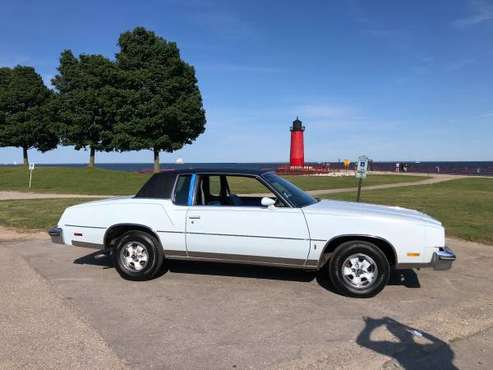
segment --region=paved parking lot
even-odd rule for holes
[[[54,245],[43,239],[0,243],[1,261],[0,277],[2,292],[0,303],[0,368],[30,367],[85,368],[165,368],[180,369],[283,368],[380,368],[399,366],[406,368],[490,368],[493,361],[493,289],[491,282],[493,247],[453,240],[448,242],[458,254],[458,260],[452,271],[438,272],[423,269],[416,274],[411,270],[395,272],[390,285],[377,297],[370,299],[350,299],[334,293],[324,275],[291,270],[220,264],[176,262],[168,264],[169,270],[157,279],[147,282],[130,282],[121,279],[106,256],[84,249]]]

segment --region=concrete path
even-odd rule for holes
[[[364,186],[363,191],[382,189],[401,187],[413,186],[426,185],[438,183],[452,180],[466,177],[468,176],[452,175],[431,175],[430,174],[431,178],[427,178],[423,180],[395,183],[377,185],[369,186]],[[313,196],[329,194],[350,192],[357,191],[357,187],[351,187],[349,188],[323,189],[319,190],[311,190],[305,191]],[[273,195],[269,193],[256,193],[254,194],[242,194],[247,195],[260,197]]]
[[[365,191],[369,190],[386,189],[391,188],[413,186],[434,184],[452,180],[465,177],[467,176],[449,175],[432,175],[431,177],[423,180],[416,181],[387,184],[376,185],[370,186],[364,186],[363,189]],[[357,187],[350,188],[333,189],[319,190],[312,190],[307,192],[313,195],[319,195],[335,193],[341,193],[346,192],[357,191]]]
[[[46,199],[69,198],[105,198],[112,197],[112,195],[94,195],[72,194],[50,193],[23,192],[11,191],[0,191],[0,200],[7,200],[40,199]]]
[[[380,369],[384,368],[489,369],[493,361],[493,286],[490,278],[493,247],[451,239],[447,243],[457,252],[458,260],[452,270],[439,272],[427,269],[417,272],[404,270],[393,273],[390,285],[377,297],[369,299],[350,299],[334,293],[324,274],[261,267],[183,262],[168,263],[169,270],[162,276],[149,282],[132,282],[121,279],[106,256],[85,249],[55,245],[46,240],[0,241],[0,287],[3,295],[0,303],[0,368],[115,368],[202,369],[261,368],[284,369]]]

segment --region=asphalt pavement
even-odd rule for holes
[[[324,274],[274,268],[191,262],[172,262],[159,278],[146,282],[132,282],[121,279],[107,256],[85,249],[52,244],[47,240],[0,241],[0,328],[0,368],[92,368],[221,369],[268,368],[281,369],[316,368],[375,369],[383,368],[490,369],[493,365],[493,286],[491,282],[493,247],[449,239],[449,245],[458,253],[458,260],[452,270],[440,272],[427,269],[398,271],[393,274],[391,283],[379,296],[369,299],[346,298],[335,293]]]

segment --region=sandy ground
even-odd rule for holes
[[[2,295],[0,306],[0,368],[112,368],[229,369],[233,368],[316,369],[371,369],[392,368],[421,369],[489,369],[493,363],[493,288],[490,277],[493,247],[451,239],[447,242],[457,253],[458,259],[452,270],[439,272],[427,269],[398,271],[393,274],[391,284],[377,297],[369,299],[350,299],[334,293],[324,274],[260,267],[202,263],[172,262],[163,276],[149,282],[131,282],[121,279],[112,266],[108,257],[89,250],[52,244],[46,238],[26,239],[28,234],[14,234],[20,239],[0,242],[0,284]]]
[[[0,242],[14,241],[19,240],[49,240],[49,237],[46,232],[42,231],[29,231],[31,230],[26,231],[9,228],[4,227],[0,226]]]

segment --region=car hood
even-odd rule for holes
[[[386,206],[364,203],[328,200],[322,200],[318,202],[302,209],[306,213],[322,213],[342,215],[368,217],[385,217],[406,219],[410,221],[419,221],[435,225],[441,225],[441,222],[424,213],[415,210],[392,206]]]

